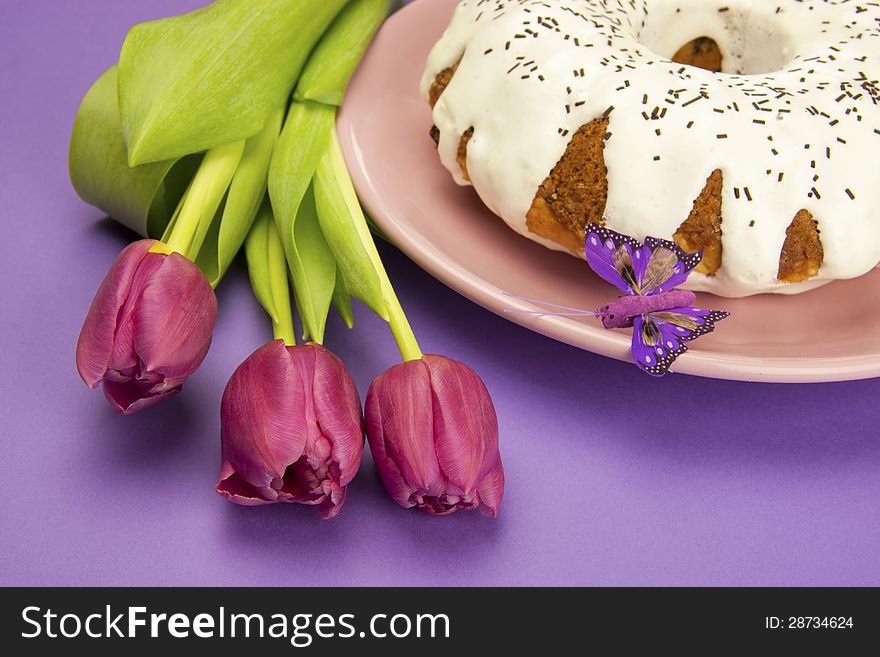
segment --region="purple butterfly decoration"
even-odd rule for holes
[[[624,295],[594,312],[589,312],[525,297],[516,298],[553,307],[555,312],[513,311],[539,315],[576,316],[599,316],[606,329],[633,327],[632,352],[636,366],[656,378],[664,376],[676,358],[687,350],[687,343],[714,330],[716,323],[730,315],[726,312],[700,309],[692,305],[696,298],[695,293],[676,288],[687,280],[690,273],[702,260],[702,252],[688,254],[673,242],[648,236],[642,244],[633,238],[613,231],[597,224],[589,224],[585,231],[585,251],[588,264],[602,278],[622,291]]]
[[[633,327],[632,354],[638,367],[652,376],[661,377],[666,374],[676,358],[687,350],[687,343],[715,329],[715,323],[729,316],[727,312],[700,309],[692,305],[696,298],[693,292],[675,289],[686,281],[690,273],[702,260],[702,252],[690,254],[673,242],[647,236],[644,243],[596,224],[586,226],[585,248],[587,262],[598,275],[624,292],[624,296],[596,311],[607,329]]]

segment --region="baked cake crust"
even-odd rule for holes
[[[433,108],[441,159],[460,184],[472,183],[487,205],[517,231],[549,247],[582,256],[584,226],[593,221],[632,235],[673,239],[688,251],[704,250],[704,259],[688,286],[731,297],[766,292],[798,293],[837,278],[860,276],[880,262],[880,214],[871,211],[880,202],[880,168],[867,165],[880,147],[878,73],[880,7],[869,4],[789,0],[780,2],[683,0],[679,2],[596,0],[569,2],[464,0],[458,7],[449,28],[431,54],[421,89]],[[784,59],[772,73],[751,73],[754,56],[737,47],[736,38],[744,29],[766,33],[768,49],[781,49]],[[667,60],[654,50],[671,50]]]

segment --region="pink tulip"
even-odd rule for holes
[[[503,495],[504,475],[498,447],[498,426],[494,407],[486,387],[476,373],[464,364],[442,356],[426,355],[419,359],[394,366],[374,380],[368,392],[365,409],[366,428],[371,451],[381,479],[390,496],[403,507],[416,507],[430,514],[447,514],[459,509],[471,510],[478,507],[485,515],[496,516]]]
[[[255,352],[239,366],[227,385],[221,404],[221,435],[223,462],[216,491],[228,500],[244,505],[290,502],[315,505],[323,518],[337,515],[344,501],[347,487],[359,468],[364,446],[361,404],[353,380],[340,359],[320,345],[286,346],[282,340],[274,340]]]
[[[83,324],[76,350],[77,369],[84,382],[93,389],[103,382],[104,395],[117,411],[128,415],[180,391],[183,381],[199,367],[209,348],[217,311],[217,302],[211,286],[193,262],[177,253],[157,253],[149,251],[157,242],[153,240],[140,240],[126,247],[116,259],[97,292]]]

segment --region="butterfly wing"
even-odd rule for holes
[[[676,358],[686,351],[688,342],[713,331],[716,323],[730,315],[726,312],[700,309],[692,306],[688,306],[637,316],[634,320],[632,343],[633,358],[640,369],[653,376],[658,377],[665,375]]]
[[[589,224],[585,231],[585,251],[587,262],[596,274],[628,295],[639,294],[634,258],[640,257],[641,244],[631,237],[617,233],[597,224]]]
[[[689,253],[683,250],[674,242],[651,237],[646,237],[644,244],[634,256],[635,277],[642,295],[650,295],[669,291],[683,284],[687,279],[690,273],[702,260],[702,251],[695,253]]]

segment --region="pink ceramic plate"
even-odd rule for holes
[[[616,290],[596,277],[583,262],[565,254],[552,252],[514,233],[482,205],[472,188],[458,187],[440,163],[429,135],[431,114],[425,101],[418,96],[418,85],[429,50],[447,24],[457,0],[420,0],[393,15],[382,29],[351,84],[339,122],[340,135],[358,193],[373,219],[400,249],[438,279],[479,304],[537,332],[590,351],[623,360],[630,360],[630,332],[604,330],[595,318],[544,317],[505,313],[506,308],[536,309],[506,296],[505,292],[584,309],[594,309],[615,298]],[[700,339],[674,365],[675,372],[727,379],[781,382],[818,382],[880,377],[880,270],[858,279],[833,283],[818,290],[793,297],[764,295],[735,301],[702,294],[698,304],[731,312],[731,317],[719,325],[716,332]]]

